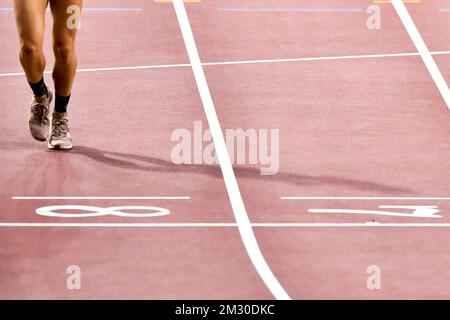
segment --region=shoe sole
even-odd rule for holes
[[[48,145],[48,149],[54,151],[67,151],[72,149],[73,147],[73,145],[68,146],[64,146],[58,145],[53,146],[49,144]]]
[[[31,134],[34,139],[40,142],[46,142],[49,136],[49,132],[45,137],[42,137],[36,134],[34,130],[31,126],[29,122],[28,124],[29,130]],[[53,95],[51,91],[48,91],[49,97],[48,96],[49,102],[49,111],[50,109],[50,105],[52,101],[53,97]],[[47,131],[49,131],[48,129]]]
[[[32,136],[36,141],[43,142],[47,141],[48,137],[48,136],[44,138],[45,137],[41,137],[35,134],[33,129],[29,125],[30,132]]]

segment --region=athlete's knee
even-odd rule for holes
[[[20,49],[20,53],[22,57],[31,58],[29,59],[34,58],[40,56],[42,53],[42,46],[36,44],[32,42],[24,41],[26,42],[23,42]]]
[[[60,42],[58,41],[54,43],[53,48],[54,53],[56,59],[64,61],[68,61],[72,60],[75,56],[75,49],[72,41],[66,42]]]

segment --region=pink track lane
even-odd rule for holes
[[[417,5],[409,5],[408,9],[430,51],[450,51],[450,44],[448,40],[450,33],[450,6],[448,1],[438,0],[433,0]],[[449,55],[435,57],[436,62],[447,82],[450,83],[450,60]]]
[[[416,51],[394,10],[391,6],[384,6],[382,13],[382,29],[371,31],[366,26],[369,15],[366,11],[373,1],[350,0],[344,1],[327,0],[323,1],[293,0],[280,1],[276,0],[261,1],[257,0],[242,0],[238,1],[216,0],[187,5],[201,58],[204,62],[265,59],[372,54],[411,52]],[[357,9],[362,11],[337,13],[317,12],[308,13],[300,12],[224,12],[219,10],[228,8],[272,9]]]
[[[0,223],[151,223],[234,222],[219,167],[215,166],[189,165],[174,166],[171,157],[172,146],[171,135],[175,129],[186,129],[192,132],[194,120],[206,122],[190,67],[168,70],[159,69],[105,72],[79,73],[69,109],[70,121],[75,147],[71,152],[48,152],[45,144],[32,141],[27,128],[28,107],[31,97],[24,76],[0,77],[0,89],[5,117],[1,127],[0,180],[3,186],[0,193]],[[209,299],[254,298],[267,299],[272,297],[251,264],[236,228],[120,228],[2,227],[0,257],[0,297],[6,299],[41,298],[56,298],[73,299],[84,298]],[[188,60],[171,4],[156,4],[145,1],[133,1],[126,4],[146,7],[143,14],[85,13],[79,41],[80,67],[128,66],[138,64],[183,63]],[[51,205],[87,205],[100,207],[123,206],[156,206],[170,209],[171,215],[155,218],[129,218],[109,216],[92,218],[53,218],[36,216],[35,209]],[[1,19],[1,37],[9,40],[1,50],[0,72],[18,71],[13,18]],[[191,200],[12,200],[14,196],[190,196]],[[66,289],[66,268],[70,265],[80,265],[83,275],[81,292]],[[90,1],[89,6],[124,7],[123,2]],[[105,56],[96,39],[109,39],[102,42]],[[119,23],[107,24],[114,16]],[[45,51],[50,52],[48,42]]]
[[[416,25],[430,50],[433,51],[450,50],[450,44],[448,41],[450,26],[450,12],[441,10],[450,8],[448,1],[442,0],[431,0],[424,2],[423,0],[421,4],[411,4],[407,5],[408,10]]]
[[[298,204],[278,201],[281,196],[422,196],[432,195],[445,196],[448,192],[448,157],[450,149],[448,138],[450,131],[447,119],[447,110],[419,57],[378,59],[377,60],[329,62],[283,63],[275,65],[264,65],[216,66],[207,68],[207,74],[224,128],[245,128],[267,129],[280,128],[280,171],[274,176],[260,176],[259,165],[237,167],[236,172],[244,195],[252,205],[250,212],[258,213],[256,220],[266,216],[285,221],[299,218]]]
[[[252,222],[293,222],[340,223],[373,221],[402,223],[449,222],[450,201],[395,200],[353,201],[282,201],[280,196],[450,196],[448,161],[450,155],[448,111],[419,56],[388,58],[204,67],[223,128],[280,129],[280,172],[273,176],[261,176],[258,165],[235,165],[236,175]],[[0,78],[0,95],[7,101],[0,142],[0,179],[5,187],[1,191],[0,222],[234,222],[218,166],[176,166],[170,163],[171,133],[178,128],[193,130],[193,121],[200,120],[207,126],[190,68],[79,74],[70,111],[76,147],[71,153],[50,153],[43,146],[30,140],[26,126],[28,90],[23,77]],[[0,256],[0,298],[173,298],[263,299],[272,297],[250,264],[236,228],[150,228],[140,229],[82,228],[13,228],[2,228]],[[450,258],[446,251],[450,241],[446,228],[335,228],[259,228],[255,231],[266,259],[292,298],[447,298],[450,294],[450,286],[444,281]],[[414,47],[391,5],[382,5],[383,28],[372,32],[366,28],[367,13],[224,13],[216,9],[230,7],[346,7],[367,8],[372,1],[321,1],[319,6],[309,1],[217,1],[186,4],[202,62],[415,52]],[[80,67],[88,68],[189,62],[171,5],[132,0],[125,6],[145,8],[143,13],[122,13],[116,23],[110,23],[115,14],[86,13],[79,41]],[[78,204],[98,206],[146,205],[168,207],[172,213],[165,217],[132,220],[121,217],[71,219],[38,217],[35,213],[37,207],[59,204]],[[438,205],[442,219],[308,213],[310,208],[331,208],[376,210],[379,205]],[[32,201],[12,200],[12,195],[51,195],[192,196],[188,201],[146,200]],[[408,6],[431,50],[448,50],[447,36],[433,32],[447,22],[440,15]],[[1,13],[0,31],[9,40],[1,50],[0,73],[19,71],[12,14]],[[66,290],[66,268],[75,263],[83,270],[82,291]],[[367,266],[378,265],[382,271],[382,290],[367,290]],[[123,1],[90,1],[92,7],[125,7]],[[450,69],[447,56],[435,56],[447,80]],[[435,9],[444,2],[433,2]],[[97,39],[109,39],[100,45]],[[0,0],[0,6],[11,5]]]
[[[345,223],[362,223],[374,221],[384,223],[449,223],[450,202],[446,200],[342,200],[282,201],[281,196],[421,197],[425,196],[448,197],[450,189],[449,160],[450,155],[448,110],[420,57],[404,57],[304,62],[268,63],[206,67],[206,74],[223,129],[280,129],[280,171],[274,176],[260,176],[259,165],[236,166],[236,174],[252,222]],[[294,298],[365,298],[444,298],[450,296],[450,287],[443,279],[450,263],[446,249],[450,242],[447,229],[420,227],[413,228],[333,227],[324,228],[317,226],[255,230],[264,254],[280,281]],[[407,52],[416,51],[395,11],[389,6],[383,6],[383,28],[379,31],[369,31],[356,14],[329,14],[273,13],[268,20],[268,13],[233,13],[217,12],[209,19],[222,22],[215,28],[206,28],[208,22],[200,18],[226,2],[215,1],[198,7],[189,6],[193,28],[203,61],[248,60],[285,57],[322,56]],[[437,205],[443,217],[439,219],[350,214],[315,214],[307,211],[313,208],[379,210],[379,205]],[[368,291],[366,268],[371,265],[381,266],[384,282],[381,290]],[[448,56],[435,56],[447,76]],[[233,7],[258,7],[257,2],[239,1]],[[433,50],[445,50],[447,44],[442,44],[441,49],[435,44]],[[344,33],[344,25],[353,32]]]
[[[402,228],[380,229],[355,228],[350,229],[287,228],[283,229],[257,229],[256,233],[268,262],[280,280],[296,299],[448,299],[450,290],[447,271],[450,265],[450,256],[447,249],[450,242],[450,237],[447,229]],[[369,290],[366,284],[368,279],[367,268],[373,265],[379,266],[381,271],[381,290]]]
[[[269,299],[270,295],[265,288],[257,275],[251,268],[240,242],[238,233],[233,229],[175,229],[171,228],[155,229],[72,229],[58,228],[36,229],[11,228],[2,230],[1,241],[2,245],[1,254],[0,275],[2,282],[0,293],[2,299],[181,299]],[[82,275],[81,290],[68,290],[66,286],[66,268],[71,265],[78,265],[81,269]]]
[[[68,153],[54,153],[46,150],[46,145],[31,141],[26,125],[27,107],[29,100],[28,90],[21,76],[2,79],[5,97],[9,100],[18,102],[7,106],[7,120],[4,124],[1,145],[4,151],[2,157],[9,170],[1,170],[1,179],[10,187],[3,191],[6,198],[19,195],[43,195],[130,196],[191,196],[193,201],[170,201],[171,210],[174,214],[170,221],[222,221],[227,218],[232,219],[219,168],[197,165],[174,165],[171,161],[171,152],[176,143],[171,141],[171,135],[174,130],[184,128],[192,131],[193,121],[204,119],[190,69],[178,69],[171,72],[157,70],[78,74],[77,86],[70,108],[71,126],[74,136],[75,149]],[[18,219],[23,211],[27,218],[34,219],[28,211],[35,203],[28,201],[8,201],[4,205],[11,206],[12,211],[3,210],[2,220]],[[120,81],[120,90],[114,86]]]

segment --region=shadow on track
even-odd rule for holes
[[[218,165],[176,165],[169,161],[152,157],[111,151],[103,150],[85,146],[76,146],[72,151],[58,151],[57,153],[62,154],[69,153],[72,155],[80,155],[109,166],[131,170],[150,172],[185,173],[206,175],[222,179],[222,174]],[[408,195],[415,194],[410,189],[372,182],[333,176],[313,176],[279,172],[275,175],[271,176],[261,176],[258,168],[249,168],[235,167],[234,170],[237,177],[270,182],[283,182],[298,185],[331,185],[366,191],[375,191],[383,193]],[[0,141],[0,150],[42,150],[42,147],[36,144],[5,141]],[[47,151],[46,154],[54,154],[56,151]]]

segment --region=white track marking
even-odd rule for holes
[[[0,227],[41,227],[56,228],[60,227],[75,228],[238,228],[238,223],[47,223],[25,222],[5,222],[0,223]],[[428,227],[433,228],[450,228],[450,223],[390,223],[366,222],[364,223],[253,223],[250,225],[254,228],[370,228],[374,227],[379,228],[424,228]]]
[[[105,208],[101,207],[73,205],[61,205],[59,206],[50,206],[38,208],[35,211],[37,215],[48,217],[68,218],[71,219],[75,218],[109,216],[110,215],[122,217],[135,218],[157,217],[169,215],[170,211],[166,208],[142,206],[127,206],[109,207]],[[139,210],[145,211],[148,213],[133,213],[128,211]],[[59,212],[56,210],[63,211],[71,210],[72,213]],[[85,213],[73,213],[73,211],[81,211]]]
[[[419,56],[421,55],[418,53],[394,53],[390,54],[378,54],[338,56],[309,57],[299,58],[269,59],[256,60],[226,61],[210,62],[202,63],[203,66],[239,65],[242,64],[260,64],[273,63],[296,62],[322,61],[333,60],[369,59],[374,58],[404,57]],[[173,68],[182,68],[191,67],[191,64],[162,64],[158,65],[128,66],[116,67],[94,68],[78,69],[77,73],[99,72],[118,71],[126,71],[152,69]],[[21,76],[26,75],[22,72],[13,72],[11,73],[0,73],[0,77],[8,77]],[[450,51],[436,51],[430,53],[433,55],[450,55]],[[52,71],[45,71],[44,74],[51,74]]]
[[[284,200],[442,200],[446,201],[450,200],[450,197],[379,197],[375,196],[371,197],[356,197],[334,196],[327,197],[323,196],[283,196],[279,199]]]
[[[144,9],[142,8],[116,8],[110,7],[112,8],[103,7],[100,7],[96,8],[83,8],[83,12],[144,12]]]
[[[442,215],[422,215],[406,213],[390,212],[386,211],[366,210],[343,209],[310,209],[307,211],[311,213],[334,214],[350,214],[367,215],[371,215],[394,216],[403,217],[420,218],[442,218]]]
[[[81,69],[77,70],[77,72],[82,73],[91,72],[112,71],[124,71],[129,70],[150,69],[171,68],[190,67],[190,64],[163,64],[161,65],[150,65],[142,66],[120,67],[113,67],[99,68],[85,69]]]
[[[125,196],[14,196],[10,199],[15,200],[188,200],[192,198],[188,196],[135,196],[131,197]]]
[[[133,66],[110,67],[98,68],[93,68],[77,69],[77,73],[99,72],[116,71],[122,71],[139,70],[152,69],[171,68],[190,67],[190,64],[163,64],[159,65],[155,65]],[[0,73],[0,77],[5,77],[22,76],[26,74],[23,72],[15,72],[13,73]],[[51,74],[53,71],[44,71],[44,74]]]
[[[175,68],[190,67],[190,64],[162,64],[160,65],[154,65],[132,66],[109,67],[99,68],[93,68],[77,69],[76,73],[102,72],[115,71],[126,71],[137,70],[154,69],[171,68]],[[5,77],[22,76],[26,74],[23,72],[15,72],[13,73],[0,73],[0,77]],[[44,71],[44,74],[51,74],[53,71]]]
[[[377,58],[402,57],[419,56],[419,53],[395,53],[393,54],[378,54],[358,55],[336,56],[309,57],[297,58],[271,59],[253,60],[249,60],[222,62],[217,62],[203,63],[204,66],[229,65],[250,64],[272,63],[295,62],[307,62],[316,61],[339,60],[364,59]]]
[[[450,111],[450,91],[446,82],[442,74],[436,64],[432,56],[418,30],[415,24],[405,6],[402,0],[391,0],[392,3],[395,9],[406,29],[409,35],[417,49],[430,74],[432,77],[448,108]]]
[[[233,13],[237,12],[242,13],[242,12],[263,13],[359,13],[365,11],[361,8],[218,8],[217,11],[222,12],[226,12]]]
[[[268,288],[276,299],[291,299],[273,273],[265,260],[259,247],[250,222],[239,188],[233,169],[216,111],[206,79],[185,8],[183,0],[172,0],[189,58],[207,119],[214,143],[217,156],[221,169],[232,208],[240,234],[248,255],[258,273]]]
[[[111,13],[118,12],[129,12],[127,13],[136,12],[144,12],[144,8],[120,8],[106,7],[102,7],[94,8],[96,7],[88,8],[84,7],[83,10],[84,14],[86,12],[107,12]],[[0,12],[3,12],[10,13],[14,12],[14,8],[10,7],[0,7]],[[49,7],[46,11],[51,11]]]

